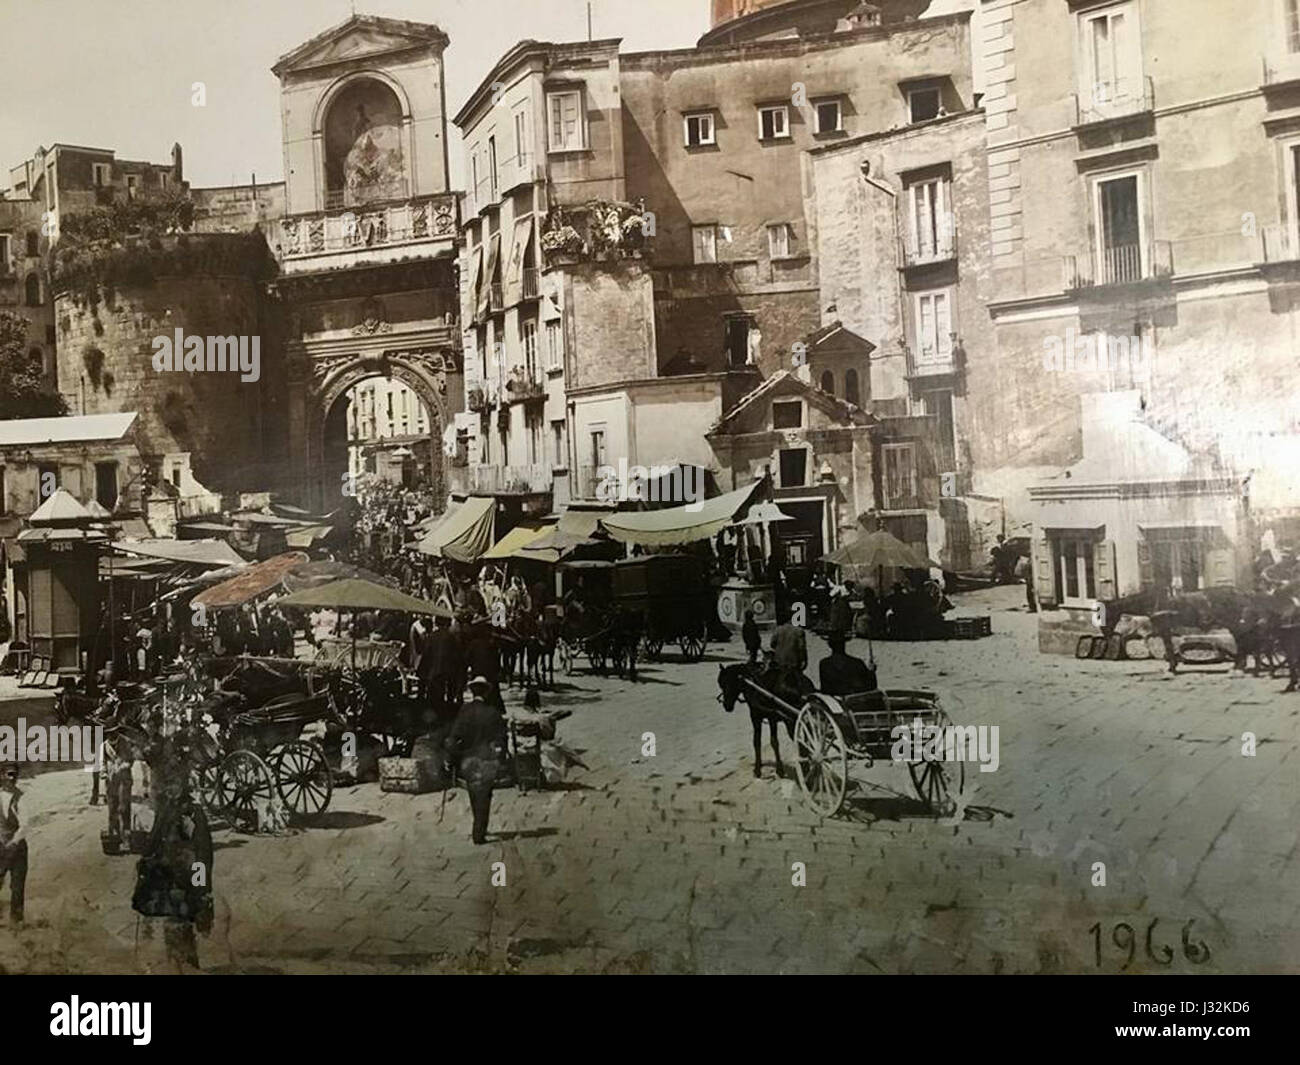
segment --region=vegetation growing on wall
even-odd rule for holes
[[[0,419],[59,416],[67,413],[66,405],[62,397],[48,388],[39,362],[31,357],[27,347],[27,323],[23,318],[6,311],[0,311]]]
[[[260,232],[241,234],[191,234],[193,204],[180,196],[119,201],[66,215],[60,221],[60,236],[53,250],[51,276],[55,292],[70,294],[78,305],[96,308],[102,298],[110,303],[116,290],[122,287],[147,287],[161,277],[238,276],[260,281],[274,275],[275,262]]]

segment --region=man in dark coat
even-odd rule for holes
[[[848,695],[877,689],[876,672],[862,659],[846,654],[846,637],[840,633],[833,633],[827,638],[832,653],[821,660],[819,667],[820,690],[826,694],[836,696]]]
[[[761,635],[752,609],[747,609],[744,614],[744,619],[742,627],[742,636],[750,663],[756,663],[761,649]]]
[[[449,617],[437,616],[432,634],[427,637],[421,656],[421,678],[435,715],[441,720],[454,715],[459,705],[465,673],[465,657],[461,644],[452,631]]]
[[[454,767],[467,788],[473,816],[472,840],[476,845],[485,843],[490,814],[492,791],[508,752],[505,716],[490,698],[492,686],[486,677],[476,675],[469,683],[470,698],[462,707],[451,730],[447,744],[448,769]]]
[[[499,684],[500,674],[500,654],[495,635],[491,626],[482,620],[476,620],[470,629],[465,648],[465,668],[470,676],[485,678],[490,686],[489,697],[503,714],[504,706]]]
[[[793,705],[801,705],[804,692],[812,686],[805,673],[808,662],[806,636],[802,629],[791,624],[789,608],[781,607],[778,611],[779,623],[771,636],[772,666],[776,694]]]

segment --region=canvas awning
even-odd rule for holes
[[[480,278],[476,304],[478,315],[482,315],[488,310],[490,290],[498,264],[500,249],[501,236],[498,232],[490,238],[486,259]]]
[[[503,537],[487,552],[481,557],[485,560],[498,560],[511,557],[520,549],[543,535],[546,530],[528,526],[519,526],[512,530]]]
[[[215,540],[162,540],[131,542],[116,541],[113,548],[124,552],[176,562],[215,567],[245,564],[245,560],[226,542]]]
[[[318,541],[328,537],[334,530],[334,526],[328,524],[299,527],[287,530],[285,537],[288,546],[297,548],[310,547]]]
[[[708,500],[682,506],[651,511],[620,513],[604,517],[601,523],[610,536],[621,542],[652,546],[678,545],[708,539],[733,522],[749,505],[762,481],[756,481],[749,486]]]
[[[492,546],[496,500],[490,497],[469,497],[441,523],[430,531],[417,543],[419,552],[436,557],[444,557],[461,562],[474,562]]]
[[[468,291],[471,295],[478,313],[481,313],[480,303],[483,290],[481,278],[481,273],[483,262],[483,248],[481,244],[472,250],[468,281]]]
[[[559,562],[578,547],[602,543],[594,538],[602,517],[611,516],[610,512],[572,509],[565,509],[555,526],[542,532],[528,543],[521,546],[514,554],[518,558],[549,563]]]
[[[533,218],[531,214],[515,222],[513,231],[509,265],[507,273],[507,283],[513,287],[519,287],[522,283],[522,276],[523,266],[532,235]]]

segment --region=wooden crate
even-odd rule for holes
[[[391,757],[378,760],[381,791],[414,794],[424,794],[435,789],[436,780],[430,763],[424,760]]]

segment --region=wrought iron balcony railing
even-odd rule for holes
[[[1076,289],[1107,285],[1121,285],[1172,277],[1174,270],[1172,247],[1169,241],[1153,241],[1148,244],[1132,243],[1113,245],[1095,251],[1088,257],[1067,256],[1065,272],[1067,288]]]

